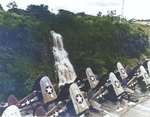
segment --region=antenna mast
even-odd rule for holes
[[[121,18],[124,18],[124,0],[123,0],[122,5],[122,9]]]

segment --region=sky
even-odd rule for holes
[[[123,10],[123,15],[128,20],[133,18],[136,19],[150,19],[150,12],[149,14],[150,8],[150,0],[124,0],[124,6],[123,8],[123,0],[1,0],[0,3],[4,9],[5,10],[7,11],[9,9],[5,6],[9,3],[15,1],[18,6],[18,8],[22,9],[26,9],[28,5],[32,5],[30,4],[37,5],[43,4],[49,6],[49,10],[52,12],[57,14],[59,9],[69,10],[70,11],[76,13],[83,12],[90,15],[97,15],[97,14],[100,10],[102,13],[102,15],[107,15],[107,11],[114,10],[116,10],[116,14],[121,16],[122,12],[122,8]]]

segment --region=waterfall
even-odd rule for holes
[[[76,74],[72,65],[69,60],[68,55],[68,54],[65,50],[63,46],[63,39],[61,35],[53,31],[50,31],[51,36],[52,34],[53,40],[53,53],[55,61],[55,62],[54,66],[58,76],[59,80],[59,86],[64,85],[66,83],[70,83],[74,82],[75,78],[76,78]]]

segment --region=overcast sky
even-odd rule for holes
[[[42,4],[47,5],[49,6],[49,10],[52,11],[52,8],[54,13],[58,13],[58,10],[61,9],[68,10],[75,13],[81,12],[85,12],[86,14],[93,15],[97,15],[98,12],[101,11],[103,16],[107,14],[107,10],[116,10],[117,15],[121,15],[122,11],[122,6],[123,0],[1,0],[0,3],[4,9],[4,10],[8,10],[9,9],[5,6],[9,3],[15,1],[18,6],[18,8],[22,9],[26,9],[28,5],[35,4],[33,5],[38,5]],[[131,18],[140,19],[150,19],[150,0],[124,0],[124,16],[128,19],[133,19]]]

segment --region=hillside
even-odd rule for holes
[[[99,75],[105,73],[109,69],[112,64],[119,61],[125,64],[130,64],[130,60],[140,59],[140,56],[144,54],[149,58],[149,26],[137,24],[130,22],[125,19],[123,21],[118,17],[114,16],[116,17],[102,16],[103,17],[87,15],[84,13],[78,13],[76,14],[72,12],[64,10],[59,10],[59,14],[54,14],[49,11],[46,5],[31,5],[25,10],[14,8],[10,9],[7,11],[0,11],[0,64],[0,91],[2,95],[0,95],[0,100],[5,101],[8,96],[12,94],[19,98],[26,96],[31,91],[33,83],[39,77],[48,76],[54,84],[56,82],[54,68],[54,60],[52,52],[52,48],[53,44],[52,38],[49,33],[52,30],[62,35],[63,37],[64,48],[68,53],[69,58],[74,67],[77,74],[84,70],[88,67],[91,67],[95,73]],[[86,77],[84,73],[80,77]]]

